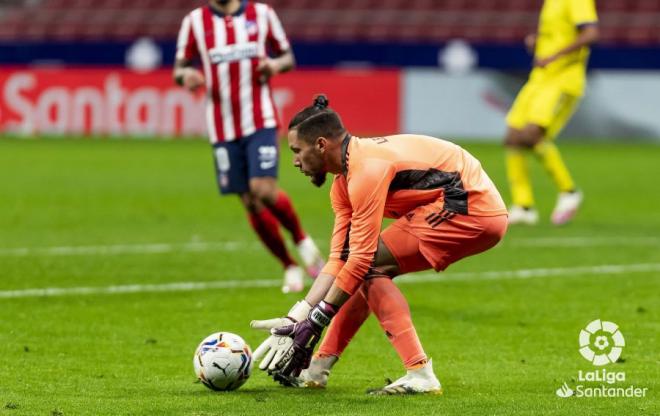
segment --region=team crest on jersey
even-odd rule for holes
[[[256,21],[247,20],[246,23],[246,30],[249,36],[253,36],[257,34],[258,30],[258,27]]]

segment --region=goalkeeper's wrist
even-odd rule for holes
[[[287,317],[294,322],[299,322],[306,319],[311,311],[312,307],[307,301],[303,299],[303,300],[296,302],[290,310],[287,315]]]
[[[336,314],[339,308],[335,306],[324,301],[320,301],[309,313],[308,320],[314,324],[321,329],[329,325],[332,319]]]

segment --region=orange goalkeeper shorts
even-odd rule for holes
[[[445,270],[451,264],[465,257],[477,254],[493,247],[503,238],[507,228],[507,215],[489,216],[491,217],[462,215],[447,211],[442,209],[442,203],[436,202],[419,207],[400,218],[385,229],[381,234],[381,238],[396,260],[402,274],[433,268],[437,271]]]

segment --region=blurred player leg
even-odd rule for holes
[[[513,184],[512,189],[513,199],[514,203],[509,212],[509,224],[524,224],[533,225],[538,222],[538,213],[533,206],[534,204],[526,158],[524,161],[524,166],[517,166],[514,153],[511,167],[513,171],[509,175]],[[512,150],[521,152],[521,156],[525,157],[535,145],[541,142],[545,134],[545,128],[540,125],[529,123],[526,126],[517,132],[517,142]]]
[[[303,271],[296,263],[290,255],[280,231],[280,223],[269,208],[264,205],[262,200],[258,197],[256,192],[251,192],[241,197],[245,205],[247,199],[250,223],[268,249],[278,258],[284,267],[284,282],[282,286],[283,293],[298,292],[304,290],[304,280]],[[274,182],[274,178],[259,178],[261,182],[269,181]],[[251,188],[254,189],[262,189],[268,187],[261,184]],[[250,180],[251,186],[255,180],[254,178]]]
[[[250,223],[261,240],[273,255],[279,259],[285,269],[285,273],[283,291],[288,292],[300,292],[303,288],[303,274],[301,269],[296,264],[290,255],[280,232],[279,223],[272,213],[250,194],[246,193],[241,195],[241,199],[246,207],[248,214]]]
[[[311,237],[307,236],[301,227],[300,222],[289,197],[284,191],[280,190],[276,194],[275,200],[266,200],[269,208],[279,221],[283,227],[290,232],[299,252],[301,258],[306,267],[308,274],[313,278],[317,277],[325,263],[320,252]]]
[[[304,240],[306,236],[302,228],[298,217],[294,209],[291,201],[288,195],[283,191],[276,188],[274,192],[263,199],[264,201],[283,227],[289,231],[295,243],[298,244]]]
[[[298,216],[288,195],[277,187],[278,152],[277,133],[276,129],[262,129],[245,139],[247,157],[250,192],[266,206],[277,219],[281,225],[290,232],[310,276],[316,277],[325,263],[319,251],[313,241],[302,229]]]
[[[301,291],[303,287],[303,272],[289,254],[279,229],[278,221],[250,189],[247,148],[244,140],[219,143],[214,146],[214,157],[218,184],[223,195],[230,194],[238,194],[243,205],[247,212],[250,224],[266,247],[282,264],[285,269],[285,282],[283,290],[290,291]]]
[[[527,159],[528,150],[520,147],[508,146],[506,152],[506,159],[507,175],[512,197],[512,204],[509,210],[509,224],[527,224],[532,225],[538,223],[538,214],[534,207],[534,199],[529,174]]]
[[[528,122],[528,113],[530,105],[538,88],[529,82],[520,91],[506,119],[508,128],[505,140],[506,152],[506,170],[512,198],[512,203],[509,209],[509,224],[536,224],[538,220],[538,214],[535,209],[532,188],[527,161],[529,147],[525,145],[523,138],[523,130]]]
[[[559,192],[571,192],[575,191],[575,184],[569,172],[555,143],[550,141],[545,140],[534,146],[534,152],[539,158],[558,188]]]
[[[561,94],[557,108],[556,114],[552,122],[548,127],[546,136],[544,140],[534,146],[534,152],[540,160],[558,188],[559,193],[556,205],[551,216],[551,221],[556,225],[561,225],[570,221],[575,215],[582,201],[582,193],[577,189],[572,177],[560,154],[559,150],[553,141],[570,119],[576,109],[579,102],[578,98],[565,94]]]

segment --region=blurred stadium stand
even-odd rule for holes
[[[300,64],[322,66],[335,64],[342,60],[368,62],[375,65],[414,66],[437,66],[437,47],[450,39],[465,39],[478,49],[480,66],[490,66],[490,56],[499,56],[492,62],[508,62],[511,68],[526,66],[529,60],[522,46],[522,39],[536,27],[542,0],[268,0],[277,10],[294,45]],[[0,0],[0,62],[30,63],[29,59],[46,61],[59,59],[64,63],[121,64],[127,45],[138,37],[148,37],[156,40],[164,51],[165,63],[170,65],[176,36],[182,17],[197,5],[206,4],[206,0]],[[605,68],[615,61],[626,67],[660,67],[660,0],[599,0],[597,4],[601,21],[601,47],[606,47]],[[597,48],[592,66],[601,67]]]
[[[359,131],[384,134],[394,131],[412,131],[451,137],[499,138],[505,129],[503,115],[529,72],[532,60],[523,43],[524,36],[536,30],[542,0],[266,0],[275,7],[293,44],[298,66],[305,69],[276,78],[275,95],[285,119],[307,102],[322,80],[323,91],[352,106],[345,114]],[[204,123],[196,106],[203,105],[203,95],[195,98],[172,84],[171,69],[179,25],[186,13],[208,0],[0,0],[0,130],[26,134],[84,134],[153,136],[204,135]],[[660,0],[596,0],[601,22],[601,42],[591,49],[589,95],[565,134],[586,138],[660,138],[660,120],[657,116],[657,98],[660,94]],[[369,125],[358,126],[357,121],[373,120]],[[364,100],[357,106],[356,96]],[[395,123],[386,127],[383,120]]]
[[[276,8],[291,38],[295,40],[310,41],[440,42],[455,38],[462,38],[472,42],[506,43],[517,42],[536,27],[541,0],[271,0],[271,4]],[[178,0],[3,0],[0,9],[0,41],[75,40],[127,40],[146,35],[159,40],[170,40],[175,37],[183,14],[205,1]],[[660,43],[660,0],[606,0],[597,2],[602,23],[602,42],[611,44],[648,45]]]

